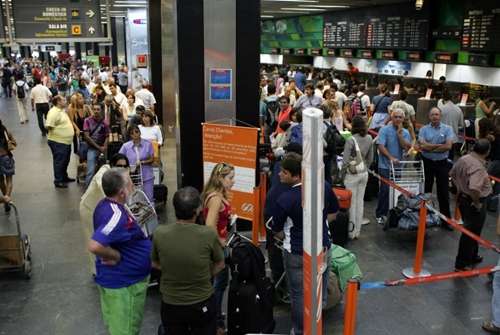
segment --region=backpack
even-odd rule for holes
[[[261,278],[265,277],[265,260],[261,250],[250,242],[239,240],[232,246],[232,250],[230,263],[231,275],[240,282],[245,281],[250,281],[254,283],[258,282]]]
[[[266,107],[265,119],[265,123],[272,129],[275,129],[277,125],[278,115],[280,110],[280,106],[278,101],[276,100],[274,101],[265,101]]]
[[[300,124],[295,126],[291,129],[289,143],[296,143],[302,145],[303,140],[303,136],[302,127],[303,129],[302,123]]]
[[[351,120],[357,115],[364,110],[362,103],[362,97],[366,96],[363,93],[363,95],[355,97],[352,102],[351,107],[351,111],[350,118]]]
[[[327,145],[325,151],[328,155],[341,154],[343,150],[345,144],[345,140],[340,133],[334,124],[331,124],[325,121],[323,121],[327,128],[324,137],[325,141]]]
[[[336,275],[339,281],[339,286],[342,292],[344,291],[347,286],[347,282],[351,279],[356,279],[360,280],[362,277],[362,273],[359,267],[357,262],[357,258],[354,253],[337,245],[332,244],[330,251],[330,265],[332,270]]]
[[[24,87],[25,83],[24,81],[22,85],[19,85],[16,82],[17,96],[19,99],[23,99],[27,96],[26,95]]]

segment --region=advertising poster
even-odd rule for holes
[[[254,207],[253,200],[253,190],[255,186],[257,158],[258,128],[241,127],[206,123],[202,125],[203,137],[203,157],[204,183],[207,182],[215,165],[222,162],[230,164],[235,167],[235,183],[230,194],[230,201],[233,213],[246,220],[252,220]]]
[[[378,73],[382,74],[395,75],[403,75],[405,71],[410,71],[411,69],[411,62],[393,61],[379,60],[378,62],[377,60],[377,65]]]
[[[210,94],[209,96],[211,101],[232,101],[232,69],[210,69],[209,88]]]

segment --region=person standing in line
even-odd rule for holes
[[[299,67],[296,72],[293,79],[294,79],[295,82],[297,87],[300,91],[304,91],[306,83],[306,76],[302,67]]]
[[[288,185],[289,189],[284,191],[278,198],[272,212],[273,219],[272,230],[280,236],[284,237],[283,242],[284,251],[283,252],[284,266],[287,282],[289,286],[291,306],[292,334],[303,335],[303,298],[304,294],[303,283],[303,219],[302,196],[302,169],[301,165],[302,157],[295,153],[288,153],[282,161],[279,175],[281,183]],[[328,223],[334,220],[339,209],[338,202],[329,184],[324,182],[323,236],[322,241],[322,246],[326,255],[328,255],[331,244],[328,227]],[[322,288],[323,306],[326,302],[329,271],[329,262],[327,261],[326,268],[322,276]]]
[[[101,108],[101,105],[92,105],[92,115],[85,119],[83,127],[83,138],[85,142],[85,146],[87,149],[86,157],[87,165],[87,173],[85,183],[86,187],[88,187],[94,175],[99,155],[105,154],[107,147],[108,139],[110,131],[109,126],[104,122],[103,115]]]
[[[16,97],[17,107],[21,125],[22,124],[29,122],[29,117],[27,111],[26,104],[28,95],[29,87],[25,79],[24,75],[19,74],[14,84],[14,93]]]
[[[119,151],[119,153],[126,155],[130,163],[132,172],[141,173],[142,177],[143,190],[151,203],[154,203],[154,194],[153,190],[154,184],[154,177],[152,164],[154,160],[154,152],[153,147],[150,141],[141,138],[141,130],[136,126],[129,126],[128,131],[129,141],[123,144]]]
[[[231,218],[231,208],[228,197],[228,193],[234,184],[235,171],[233,166],[225,163],[219,163],[214,166],[209,179],[202,192],[203,214],[206,225],[216,231],[218,235],[220,244],[224,247],[224,253],[227,258],[229,255],[226,245],[228,236],[228,228]],[[217,333],[222,335],[225,328],[225,321],[222,312],[222,305],[224,294],[228,284],[229,274],[227,267],[217,274],[214,279],[214,284],[217,314]]]
[[[136,98],[140,99],[145,107],[145,108],[151,110],[154,114],[155,112],[155,108],[156,100],[153,93],[148,89],[146,84],[142,83],[144,84],[141,84],[141,88],[135,93]]]
[[[294,108],[299,108],[303,110],[304,109],[310,107],[315,107],[317,108],[322,104],[323,100],[322,98],[315,95],[314,94],[314,87],[312,84],[308,84],[306,85],[305,86],[305,94],[300,97],[294,104]]]
[[[93,218],[94,232],[88,244],[88,250],[96,256],[96,273],[95,282],[97,283],[100,295],[102,316],[110,335],[139,335],[141,327],[151,266],[151,257],[152,244],[130,212],[125,206],[134,188],[127,169],[119,168],[112,168],[104,173],[102,179],[102,188],[107,198],[100,201],[95,209]]]
[[[422,157],[424,165],[425,183],[425,193],[432,193],[434,182],[435,179],[436,183],[437,195],[441,214],[450,217],[449,190],[449,161],[448,163],[449,152],[452,148],[452,145],[456,138],[451,127],[441,122],[441,112],[439,108],[433,107],[429,113],[430,123],[421,128],[419,132],[418,145],[422,153]],[[453,230],[446,222],[442,221],[441,227],[445,229]]]
[[[41,80],[35,77],[34,82],[35,86],[31,90],[30,96],[32,111],[36,110],[38,125],[42,135],[42,137],[46,137],[46,129],[44,123],[44,118],[46,120],[49,109],[49,102],[52,97],[52,93],[46,86],[42,85]]]
[[[127,91],[128,87],[128,77],[127,68],[124,66],[122,66],[117,76],[117,81],[119,86],[122,93],[124,93]]]
[[[372,119],[369,128],[377,131],[382,127],[388,123],[391,118],[389,111],[389,105],[391,105],[392,101],[387,85],[383,83],[379,85],[379,94],[372,99],[372,103],[370,107],[370,110],[372,114]]]
[[[416,114],[413,106],[406,102],[408,95],[407,91],[403,87],[398,95],[398,99],[392,102],[388,108],[389,112],[396,108],[400,108],[404,111],[405,117],[403,124],[404,128],[409,131],[412,138],[413,144],[416,140],[415,128],[416,122],[415,116]]]
[[[463,141],[459,138],[460,130],[464,128],[464,116],[462,111],[451,99],[451,95],[448,89],[444,89],[442,99],[440,100],[441,104],[438,103],[438,106],[441,110],[441,122],[446,125],[450,126],[457,137],[452,147],[452,150],[450,150],[449,159],[453,161],[455,154],[459,149]]]
[[[347,189],[352,190],[352,205],[349,211],[349,216],[354,227],[348,236],[352,239],[357,239],[360,235],[364,212],[364,195],[368,179],[368,168],[371,164],[373,160],[374,154],[372,139],[367,132],[367,126],[365,120],[360,116],[355,116],[352,121],[352,128],[351,132],[353,136],[346,141],[343,155],[344,159],[343,164],[346,168],[346,174],[344,182]]]
[[[11,98],[12,96],[12,72],[10,68],[10,64],[8,63],[6,64],[5,64],[3,68],[2,85],[3,90],[5,94],[5,97]]]
[[[74,133],[73,124],[64,109],[66,103],[66,99],[60,95],[56,95],[52,100],[53,106],[48,113],[46,123],[45,125],[48,131],[48,144],[51,150],[53,158],[54,184],[56,188],[67,188],[67,182],[75,182],[75,178],[68,178],[67,169],[70,161],[71,151],[71,144],[73,140]]]
[[[201,211],[201,199],[198,191],[192,187],[186,187],[179,190],[174,194],[173,203],[177,221],[173,224],[159,226],[153,237],[152,263],[154,268],[167,270],[162,272],[160,282],[160,291],[162,295],[161,314],[162,324],[167,335],[216,335],[217,322],[216,299],[210,279],[224,268],[224,255],[216,232],[210,227],[196,224],[196,220]]]
[[[390,173],[391,163],[397,166],[402,158],[405,151],[411,148],[411,138],[408,130],[404,129],[402,125],[404,118],[404,112],[400,109],[396,109],[392,111],[391,117],[392,123],[382,127],[378,135],[377,144],[379,153],[378,172],[383,178],[390,179]],[[389,208],[389,186],[381,181],[379,190],[377,207],[376,210],[376,217],[377,223],[382,224],[385,222]]]
[[[485,166],[487,157],[490,151],[490,142],[486,139],[479,139],[475,144],[471,153],[460,158],[454,165],[450,172],[450,175],[458,190],[458,197],[457,201],[465,228],[477,235],[480,236],[484,224],[486,219],[486,199],[492,192],[492,188],[487,171]],[[455,266],[455,271],[465,271],[470,270],[472,266],[481,262],[483,258],[478,253],[478,242],[462,233],[459,244],[458,253],[456,257]]]

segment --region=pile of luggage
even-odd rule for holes
[[[430,206],[435,207],[435,198],[430,192],[412,197],[407,197],[401,194],[398,198],[397,206],[391,209],[384,225],[384,230],[387,230],[391,228],[398,228],[402,230],[414,231],[418,230],[420,211],[421,201],[425,200]],[[438,215],[429,211],[427,213],[426,225],[428,228],[438,226],[442,223]]]

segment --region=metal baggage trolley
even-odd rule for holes
[[[139,164],[137,165],[130,165],[130,176],[133,183],[136,189],[138,189],[142,191],[144,190],[143,186],[142,165],[143,164]]]
[[[31,277],[32,264],[31,266],[31,248],[29,236],[21,232],[19,215],[17,207],[13,203],[9,203],[14,212],[15,218],[15,225],[16,229],[15,233],[7,234],[0,234],[0,272],[22,272],[25,278],[28,279]]]
[[[419,160],[414,161],[400,161],[400,163],[395,165],[391,160],[390,175],[390,180],[404,189],[414,194],[420,194],[424,192],[425,183],[425,179],[423,161]],[[398,198],[401,192],[391,187],[390,186],[389,195],[389,210],[397,206]]]
[[[151,237],[154,231],[159,225],[158,217],[153,204],[149,200],[145,193],[141,189],[136,189],[130,197],[127,207],[138,223],[146,235],[146,236]]]

